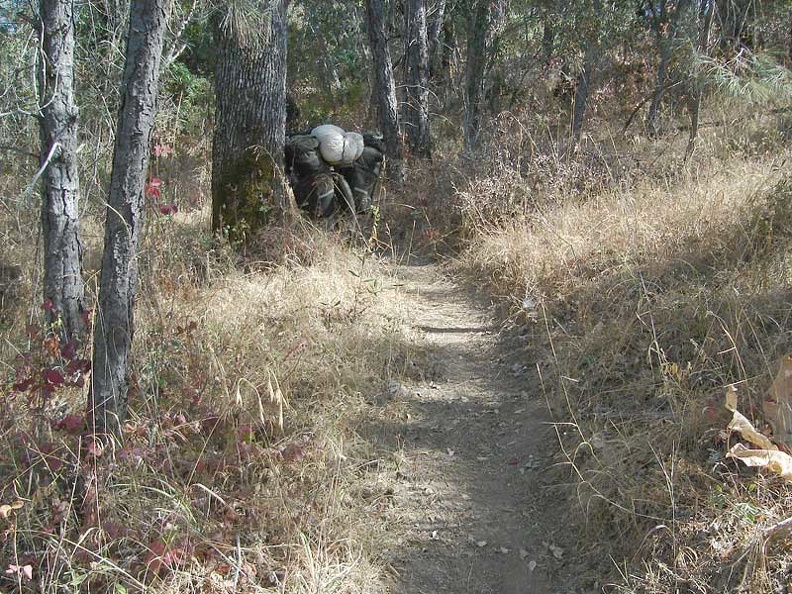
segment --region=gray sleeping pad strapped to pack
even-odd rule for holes
[[[347,181],[353,193],[355,210],[356,214],[361,214],[369,211],[373,203],[373,199],[377,191],[384,161],[384,146],[380,137],[370,134],[364,134],[364,148],[359,158],[351,166],[340,168],[339,171]]]

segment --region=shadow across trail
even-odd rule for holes
[[[554,544],[565,529],[564,505],[554,501],[543,476],[556,450],[554,433],[538,386],[530,385],[523,365],[512,365],[495,352],[495,336],[487,305],[442,275],[435,265],[398,267],[396,291],[400,291],[410,313],[409,325],[428,343],[436,375],[405,384],[398,397],[406,411],[402,425],[389,428],[401,442],[406,463],[395,492],[395,528],[400,534],[399,545],[391,562],[397,576],[394,594],[487,593],[512,594],[551,594],[574,591],[563,587],[564,549]]]

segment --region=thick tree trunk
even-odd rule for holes
[[[85,330],[83,318],[84,304],[84,287],[82,277],[82,247],[79,237],[78,202],[79,198],[79,183],[77,165],[77,136],[78,110],[74,97],[74,52],[75,48],[73,0],[40,0],[42,54],[39,59],[41,164],[43,169],[42,206],[41,213],[44,247],[44,297],[49,323],[54,324],[61,320],[56,330],[62,343],[83,338]]]
[[[496,50],[499,28],[505,14],[506,0],[478,0],[471,12],[469,23],[465,88],[464,142],[466,151],[475,151],[478,146],[481,121],[482,104],[484,100],[487,75]]]
[[[283,154],[285,141],[287,28],[285,0],[267,0],[261,8],[267,16],[263,32],[250,24],[235,28],[224,23],[224,15],[218,14],[214,24],[214,31],[218,54],[215,72],[216,121],[213,143],[212,184],[212,227],[214,231],[226,233],[233,242],[242,242],[267,223],[273,210],[283,211],[288,207],[283,176]],[[256,30],[246,32],[245,26]]]
[[[385,26],[384,4],[383,0],[366,0],[366,7],[368,23],[368,34],[373,59],[376,78],[374,94],[376,100],[379,126],[382,133],[386,150],[387,166],[386,171],[389,178],[395,181],[401,181],[403,177],[403,167],[402,162],[403,150],[402,143],[398,128],[398,109],[392,63],[387,41]]]
[[[426,6],[426,0],[406,0],[405,22],[406,40],[405,56],[406,76],[406,94],[403,120],[408,147],[413,155],[422,158],[431,158],[432,149],[429,118],[429,75]]]
[[[130,23],[108,203],[102,266],[95,328],[91,391],[89,405],[95,432],[120,437],[122,424],[126,416],[131,372],[131,349],[134,326],[134,309],[138,286],[138,251],[145,210],[144,194],[152,133],[155,121],[160,64],[164,36],[171,5],[169,0],[132,0],[130,7]]]

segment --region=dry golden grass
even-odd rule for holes
[[[2,527],[15,527],[4,548],[16,566],[34,562],[40,591],[83,588],[172,592],[377,592],[386,590],[384,523],[388,513],[387,478],[399,453],[385,450],[369,437],[387,413],[372,403],[417,348],[404,326],[402,305],[393,295],[389,269],[367,250],[346,245],[343,236],[298,223],[274,230],[242,260],[209,236],[201,212],[169,218],[151,218],[141,256],[142,276],[135,343],[135,386],[122,450],[95,458],[81,445],[82,427],[50,426],[50,421],[81,413],[86,394],[78,390],[60,391],[35,418],[24,395],[9,393],[0,436],[4,450],[0,503],[25,502]],[[24,325],[15,322],[4,347],[5,374],[12,380],[16,351],[25,349]],[[278,262],[257,260],[256,249],[280,255]],[[29,295],[15,304],[23,312]],[[27,590],[23,575],[18,588]]]
[[[723,393],[726,385],[737,385],[742,408],[757,417],[763,394],[777,371],[777,360],[790,351],[789,248],[790,184],[781,165],[788,154],[778,146],[772,155],[756,149],[749,157],[724,148],[758,135],[740,128],[724,134],[706,137],[691,167],[674,169],[665,159],[627,185],[593,182],[587,187],[601,190],[538,196],[532,207],[498,227],[483,225],[459,261],[460,269],[501,297],[512,334],[521,337],[520,358],[537,372],[533,378],[555,415],[561,449],[558,478],[580,504],[583,546],[599,569],[598,587],[609,574],[611,591],[660,593],[685,588],[702,593],[746,588],[758,593],[785,583],[788,559],[781,548],[757,546],[759,530],[792,514],[787,498],[792,491],[782,480],[745,470],[725,459]],[[463,193],[458,199],[464,207],[471,199]]]

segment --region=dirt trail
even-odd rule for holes
[[[432,360],[427,378],[404,384],[400,392],[409,418],[401,435],[407,466],[395,494],[398,522],[406,535],[392,564],[397,574],[395,594],[488,593],[513,594],[560,594],[574,591],[563,577],[570,552],[558,544],[564,533],[564,506],[547,486],[545,472],[556,449],[554,433],[538,388],[523,364],[497,354],[495,347],[496,332],[486,304],[446,278],[436,265],[400,267],[397,273],[412,325],[431,345]]]

